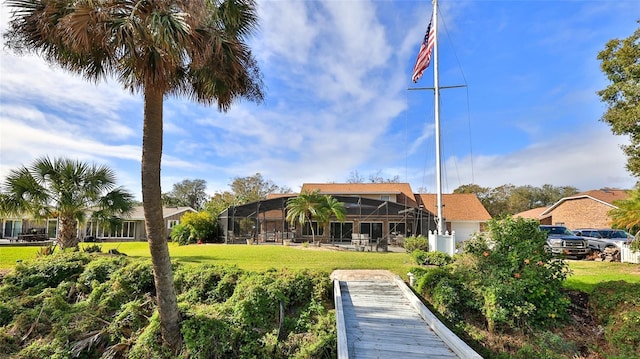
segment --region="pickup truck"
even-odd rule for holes
[[[630,234],[623,230],[607,228],[600,229],[588,228],[580,228],[573,231],[575,235],[583,237],[588,240],[588,244],[592,250],[603,252],[607,248],[621,249],[622,244],[627,244],[634,239]]]
[[[547,233],[547,241],[545,249],[549,251],[554,255],[559,255],[574,256],[579,259],[582,259],[591,253],[588,242],[585,238],[577,236],[567,228],[565,226],[551,225],[540,225],[540,230]]]

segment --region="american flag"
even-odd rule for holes
[[[423,74],[425,69],[429,66],[431,57],[432,49],[434,47],[435,39],[435,32],[432,27],[433,21],[433,15],[429,24],[423,41],[420,48],[413,71],[412,80],[415,84],[421,78]]]

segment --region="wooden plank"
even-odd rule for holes
[[[399,288],[394,283],[386,281],[340,281],[343,316],[347,333],[347,339],[350,358],[400,358],[404,359],[419,358],[458,358],[439,337],[434,333],[415,310]]]

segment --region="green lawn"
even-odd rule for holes
[[[299,269],[306,268],[323,270],[329,272],[335,269],[387,269],[406,279],[406,274],[414,264],[406,253],[387,253],[320,250],[311,246],[307,248],[301,246],[289,247],[274,245],[231,245],[215,244],[180,246],[170,242],[169,247],[172,260],[187,264],[213,264],[236,265],[241,268],[252,271],[261,271],[273,268],[278,269],[282,268]],[[640,282],[640,265],[636,264],[568,260],[572,273],[566,281],[567,288],[590,292],[597,282],[623,280],[629,282]],[[0,246],[0,269],[11,269],[18,260],[34,259],[39,247]],[[103,253],[112,248],[133,257],[149,257],[149,250],[146,242],[124,242],[120,243],[101,243]],[[89,244],[81,244],[82,247]]]
[[[303,269],[304,268],[331,271],[335,269],[387,269],[406,279],[406,273],[414,265],[407,253],[338,251],[319,249],[312,246],[304,247],[300,245],[293,247],[287,247],[279,245],[233,245],[215,244],[180,246],[174,243],[169,243],[169,249],[172,260],[186,264],[213,264],[236,265],[241,268],[252,271],[261,271],[273,268]],[[34,258],[39,249],[34,247],[0,246],[0,269],[9,269],[13,267],[17,260],[28,260]],[[123,242],[121,243],[101,243],[103,253],[113,248],[132,257],[150,257],[147,242]],[[81,248],[90,244],[80,244]]]
[[[587,292],[591,292],[595,284],[601,282],[622,280],[632,283],[640,283],[640,264],[623,263],[615,262],[606,262],[584,261],[570,260],[569,264],[572,274],[565,282],[565,287],[572,289],[578,289]]]

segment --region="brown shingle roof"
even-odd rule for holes
[[[338,195],[369,195],[378,194],[382,195],[387,194],[404,195],[408,200],[407,206],[418,206],[414,199],[414,195],[409,183],[304,183],[300,192],[311,192],[318,189],[321,194]]]
[[[483,221],[487,221],[491,219],[491,216],[479,200],[475,194],[467,193],[462,194],[442,194],[443,211],[443,215],[447,221],[458,220]],[[436,203],[437,199],[435,194],[419,194],[420,197],[425,209],[433,213],[437,213]]]
[[[614,201],[627,199],[629,195],[628,196],[628,191],[624,190],[612,189],[602,189],[600,190],[593,190],[585,192],[579,193],[575,195],[567,197],[561,199],[543,212],[543,215],[549,214],[552,211],[562,203],[566,201],[586,198],[590,198],[597,201],[607,204],[613,208],[617,207],[613,203]]]
[[[627,199],[629,196],[628,191],[624,190],[614,189],[602,189],[598,190],[593,190],[585,192],[580,193],[569,197],[577,197],[588,196],[601,201],[611,204],[613,204],[614,201]]]
[[[287,197],[295,197],[299,194],[295,193],[269,193],[271,194],[267,194],[266,198],[267,200],[272,199]]]
[[[539,208],[535,208],[515,214],[513,217],[519,217],[527,219],[534,219],[538,220],[541,219],[541,216],[543,212],[545,212],[548,207],[537,207]]]

